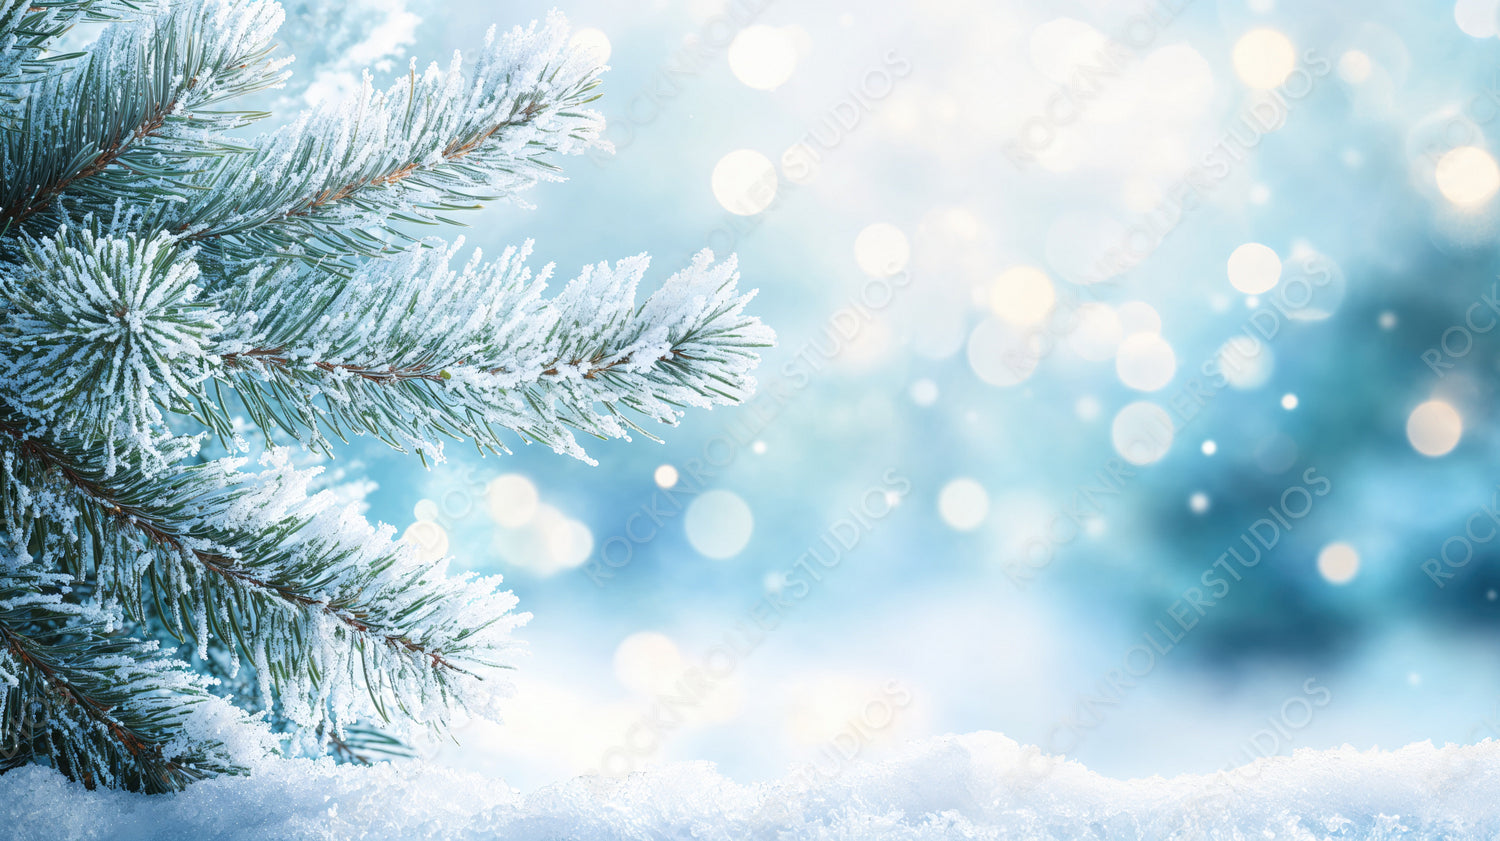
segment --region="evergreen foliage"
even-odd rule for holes
[[[673,423],[685,407],[738,403],[750,393],[756,354],[772,337],[745,309],[734,263],[703,254],[638,304],[646,257],[588,267],[549,296],[552,266],[531,269],[529,242],[489,258],[424,233],[464,211],[558,178],[557,158],[598,144],[603,120],[591,109],[602,67],[569,45],[562,17],[488,37],[476,60],[408,72],[382,92],[369,79],[353,99],[317,107],[269,134],[246,129],[262,114],[234,109],[235,98],[280,84],[287,74],[271,43],[283,12],[270,0],[0,2],[0,697],[0,769],[44,762],[85,783],[160,793],[210,775],[246,771],[274,752],[327,751],[347,759],[397,752],[412,728],[441,728],[455,708],[492,717],[523,615],[497,579],[451,574],[365,516],[307,463],[361,434],[436,461],[450,438],[501,454],[517,440],[588,459],[574,434],[626,438],[644,420]],[[80,23],[100,30],[81,52],[61,47]]]

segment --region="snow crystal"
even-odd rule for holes
[[[221,778],[197,783],[181,794],[150,797],[113,791],[86,791],[45,767],[23,767],[0,777],[0,832],[10,839],[292,839],[337,838],[423,839],[816,838],[828,839],[1071,838],[1123,839],[1212,838],[1381,839],[1415,837],[1494,837],[1500,830],[1500,806],[1493,796],[1500,782],[1500,742],[1437,748],[1426,742],[1391,751],[1300,750],[1289,757],[1270,757],[1228,773],[1119,781],[1103,777],[1074,762],[1050,759],[995,733],[977,733],[914,744],[889,760],[855,765],[835,778],[804,767],[781,781],[749,785],[732,782],[703,762],[666,765],[625,778],[583,777],[523,794],[496,780],[412,763],[361,768],[308,760],[273,762],[250,778]]]

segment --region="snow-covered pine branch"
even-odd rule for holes
[[[109,476],[97,455],[29,437],[18,420],[0,417],[0,497],[14,550],[29,550],[48,566],[67,573],[94,591],[85,602],[108,614],[140,624],[151,611],[178,639],[194,639],[203,658],[212,642],[230,648],[232,658],[243,654],[255,667],[264,704],[307,729],[359,719],[439,724],[453,704],[470,705],[484,713],[504,681],[481,685],[513,650],[508,634],[528,617],[512,613],[515,597],[498,589],[499,579],[446,575],[446,563],[421,560],[416,546],[394,541],[390,526],[374,527],[328,492],[308,496],[305,490],[317,471],[293,469],[283,452],[268,453],[261,472],[240,472],[241,459],[226,459],[182,469],[166,478],[134,473]]]
[[[230,322],[244,331],[219,345],[217,377],[234,389],[252,419],[265,430],[279,427],[320,448],[328,446],[322,431],[369,433],[395,446],[440,454],[443,437],[471,440],[492,451],[506,452],[502,429],[586,460],[572,429],[603,438],[627,436],[634,423],[623,410],[630,409],[656,422],[675,423],[682,407],[741,402],[752,391],[756,350],[772,343],[770,331],[743,311],[751,296],[739,292],[734,258],[716,264],[706,250],[638,307],[635,291],[650,262],[644,256],[588,267],[553,299],[541,296],[552,267],[535,274],[525,265],[532,246],[509,249],[487,264],[478,252],[458,271],[449,265],[457,249],[426,242],[388,260],[370,262],[348,281],[335,275],[274,276],[247,281],[226,303]],[[227,423],[230,407],[216,401],[207,405],[217,427]],[[295,302],[318,302],[305,310]]]
[[[22,244],[24,263],[0,282],[0,300],[6,305],[0,320],[0,389],[14,410],[28,417],[36,428],[50,428],[105,450],[107,474],[115,473],[117,454],[150,473],[164,470],[168,464],[157,445],[170,436],[162,409],[187,412],[211,372],[211,347],[227,316],[199,299],[199,272],[191,250],[179,250],[165,234],[143,241],[128,233],[120,236],[98,235],[85,227],[59,230],[54,237]]]
[[[117,201],[156,202],[178,191],[205,162],[242,148],[223,134],[246,124],[256,115],[212,108],[225,100],[278,83],[285,60],[270,59],[271,40],[281,20],[281,10],[272,0],[188,0],[169,4],[159,17],[121,21],[105,26],[86,59],[51,70],[44,78],[31,82],[14,129],[0,136],[0,169],[6,174],[0,189],[0,233],[17,226],[35,233],[57,227],[64,204],[71,213],[110,213]]]
[[[65,600],[71,577],[13,565],[14,559],[0,562],[0,771],[47,757],[54,766],[89,786],[127,787],[148,792],[172,791],[195,779],[243,771],[275,746],[262,724],[210,691],[210,680],[190,670],[187,664],[163,655],[155,642],[144,642],[116,633],[107,614],[92,606],[81,606]]]
[[[29,93],[23,86],[52,69],[60,62],[79,57],[82,53],[59,53],[49,49],[76,24],[86,21],[110,20],[154,9],[157,0],[54,0],[41,4],[33,0],[2,0],[0,4],[0,100],[17,101]]]
[[[585,52],[569,48],[566,21],[554,12],[542,27],[516,28],[497,38],[492,28],[472,70],[466,74],[457,52],[446,70],[434,63],[420,74],[415,68],[385,91],[377,92],[369,78],[353,100],[320,106],[284,128],[254,141],[251,153],[225,157],[178,202],[163,207],[158,224],[186,236],[229,263],[283,252],[314,263],[390,252],[390,240],[409,239],[399,223],[426,225],[449,221],[442,215],[501,198],[512,198],[539,181],[560,179],[553,154],[580,154],[599,141],[603,117],[583,107],[594,100],[600,67]]]
[[[241,407],[267,435],[279,429],[324,452],[331,446],[325,435],[370,434],[396,447],[439,457],[444,438],[468,440],[494,452],[507,452],[503,430],[588,460],[572,430],[603,438],[624,437],[638,427],[625,410],[670,425],[685,407],[740,403],[752,390],[756,351],[772,342],[771,332],[743,311],[752,296],[738,292],[734,258],[716,264],[706,250],[638,307],[635,292],[650,262],[645,256],[588,267],[553,298],[542,296],[553,267],[532,274],[529,243],[486,264],[479,252],[457,271],[450,264],[460,247],[430,240],[361,267],[352,278],[287,266],[278,271],[255,270],[220,294],[202,294],[195,247],[178,247],[166,233],[143,243],[132,235],[96,234],[86,226],[24,245],[26,267],[0,283],[8,312],[0,318],[0,390],[29,419],[105,449],[107,473],[114,473],[117,456],[149,473],[166,468],[157,446],[167,433],[165,412],[194,413],[228,441],[233,435],[232,417]]]

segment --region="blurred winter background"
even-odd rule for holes
[[[708,759],[742,782],[779,776],[798,761],[825,775],[911,738],[989,728],[1117,777],[1209,770],[1296,748],[1477,740],[1500,733],[1496,392],[1500,313],[1495,237],[1500,236],[1500,1],[1078,0],[791,2],[780,0],[571,0],[563,10],[611,66],[600,103],[616,153],[566,160],[568,180],[527,193],[535,209],[501,205],[467,217],[470,243],[492,250],[528,237],[563,272],[649,250],[659,281],[704,247],[737,253],[757,310],[781,335],[762,368],[762,397],[744,409],[691,414],[663,443],[594,443],[592,467],[532,446],[484,460],[457,446],[431,471],[375,445],[350,447],[343,459],[378,483],[370,513],[470,569],[502,573],[534,617],[505,727],[467,726],[454,744],[422,746],[435,761],[498,774],[524,788],[590,771],[619,773],[665,760]],[[294,83],[271,98],[285,111],[351,89],[367,65],[381,82],[479,43],[486,27],[540,18],[552,3],[413,0],[289,1],[285,41],[298,58]]]

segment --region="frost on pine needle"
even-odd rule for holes
[[[183,203],[162,206],[159,223],[204,243],[229,263],[279,252],[316,263],[387,252],[390,240],[410,240],[399,224],[429,225],[447,221],[444,214],[477,207],[488,200],[510,199],[541,180],[560,180],[553,154],[580,154],[599,141],[603,118],[582,106],[594,100],[600,69],[569,49],[566,22],[554,12],[543,26],[512,30],[497,38],[493,30],[469,73],[457,53],[445,69],[435,63],[420,72],[413,61],[407,77],[378,92],[369,76],[353,99],[317,107],[283,129],[252,141],[248,154],[229,156],[193,183],[197,191]]]
[[[45,234],[60,223],[64,206],[78,215],[94,211],[104,218],[119,199],[144,205],[175,202],[189,186],[191,174],[216,156],[232,153],[240,145],[224,133],[245,126],[254,115],[216,107],[227,99],[277,83],[286,61],[271,59],[271,40],[283,14],[272,0],[191,0],[166,4],[155,18],[138,13],[106,26],[86,56],[28,83],[22,102],[6,115],[7,130],[0,133],[0,231],[12,232],[18,227]]]
[[[200,300],[199,272],[191,249],[179,250],[165,233],[143,242],[132,235],[98,237],[86,228],[70,231],[64,227],[51,238],[23,245],[24,265],[0,282],[0,298],[8,309],[0,326],[1,382],[11,405],[41,426],[77,436],[83,441],[141,456],[141,468],[155,471],[167,467],[156,445],[165,432],[163,410],[185,407],[210,374],[208,342],[223,328],[224,314]]]
[[[236,321],[241,329],[220,345],[221,375],[262,429],[284,429],[317,447],[328,446],[323,431],[369,433],[393,445],[439,454],[443,437],[471,440],[493,451],[506,452],[502,429],[584,459],[572,429],[603,438],[625,437],[634,425],[623,409],[660,422],[675,423],[681,407],[740,402],[752,391],[755,351],[773,341],[769,330],[742,311],[751,296],[737,292],[734,258],[715,264],[707,251],[641,304],[635,304],[636,289],[649,263],[644,256],[587,268],[554,298],[542,294],[552,267],[535,274],[525,265],[532,246],[507,249],[498,259],[484,263],[479,253],[458,271],[450,266],[457,247],[426,241],[390,259],[368,263],[350,279],[314,275],[256,278],[225,298],[228,312],[255,314]],[[298,301],[327,301],[311,316],[291,303]],[[218,407],[217,422],[227,423],[228,410]]]
[[[461,440],[500,454],[521,440],[587,459],[574,434],[625,438],[641,419],[673,424],[685,408],[737,403],[751,394],[756,353],[774,338],[746,309],[733,257],[717,262],[706,251],[639,302],[645,256],[591,266],[551,293],[552,266],[532,270],[529,244],[455,264],[462,244],[417,234],[452,214],[559,177],[554,159],[598,144],[603,120],[589,109],[602,68],[570,46],[562,17],[488,36],[476,58],[411,70],[382,92],[369,81],[349,101],[324,104],[268,135],[244,133],[257,114],[236,109],[233,98],[280,84],[285,62],[270,51],[282,10],[269,0],[0,3],[0,453],[0,745],[7,746],[0,768],[44,762],[83,784],[168,792],[205,777],[254,769],[268,754],[328,753],[356,761],[399,752],[405,734],[444,727],[454,713],[495,717],[517,647],[511,633],[528,618],[496,578],[457,573],[363,516],[362,487],[312,464],[352,432],[438,460],[444,440]],[[82,53],[65,51],[70,26],[100,22],[100,33]],[[249,460],[250,439],[268,444],[263,457]]]
[[[27,760],[32,750],[48,751],[53,765],[89,786],[127,787],[147,791],[169,791],[195,779],[246,770],[275,748],[275,740],[262,721],[210,692],[213,680],[192,671],[185,662],[160,654],[156,641],[142,641],[115,633],[92,612],[62,600],[68,577],[16,568],[0,580],[0,720],[9,750],[0,761],[0,770]]]
[[[54,0],[41,4],[33,0],[4,0],[0,5],[0,100],[17,101],[26,95],[25,84],[45,75],[57,63],[67,61],[77,55],[49,50],[74,24],[131,17],[156,10],[158,4],[149,0]]]

